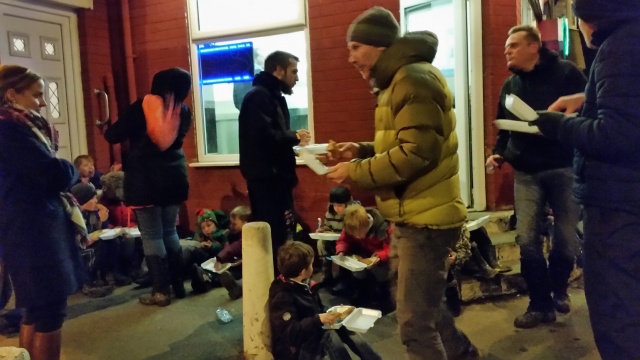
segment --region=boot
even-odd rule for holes
[[[242,288],[233,277],[233,276],[229,271],[225,271],[218,276],[219,280],[228,292],[230,299],[234,300],[239,299],[242,295]]]
[[[495,248],[492,243],[487,231],[484,227],[482,227],[471,232],[472,236],[471,237],[472,242],[475,243],[481,255],[489,265],[491,267],[496,270],[500,273],[508,272],[512,270],[512,268],[508,266],[500,265],[496,258],[496,253]]]
[[[154,255],[155,256],[147,256],[146,259],[147,264],[152,281],[152,293],[144,295],[139,298],[140,303],[147,305],[167,306],[171,304],[170,290],[169,269],[168,262],[166,257],[162,258]]]
[[[19,347],[26,349],[30,353],[32,352],[34,335],[35,333],[35,325],[26,325],[22,324],[20,327],[19,340]]]
[[[186,293],[184,285],[184,276],[183,278],[184,268],[183,255],[182,248],[178,247],[177,249],[171,250],[167,250],[167,255],[169,266],[171,286],[172,286],[174,294],[176,299],[182,299],[186,297]]]
[[[476,246],[471,246],[471,259],[465,264],[468,264],[467,268],[473,271],[473,276],[480,277],[486,279],[492,279],[498,275],[498,271],[492,268],[485,260]]]
[[[46,333],[35,332],[33,339],[33,348],[29,351],[32,360],[59,360],[61,351],[61,329],[55,331]]]

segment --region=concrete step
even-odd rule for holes
[[[492,279],[479,279],[474,277],[463,275],[459,275],[458,280],[461,286],[461,298],[463,302],[471,302],[477,300],[518,293],[526,291],[526,284],[520,273],[520,261],[502,261],[501,263],[512,267],[512,271],[507,273],[500,274]]]

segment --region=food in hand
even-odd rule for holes
[[[337,319],[341,321],[345,319],[355,310],[355,306],[342,306],[331,310],[331,312],[338,313],[339,315]]]
[[[326,150],[330,154],[333,159],[337,159],[340,158],[340,152],[336,145],[338,144],[333,140],[329,140]]]

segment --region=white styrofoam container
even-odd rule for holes
[[[337,255],[331,257],[332,261],[337,264],[345,268],[354,272],[361,271],[367,268],[367,265],[350,256],[345,256],[341,257]]]
[[[219,274],[224,272],[229,269],[232,265],[232,263],[228,263],[224,264],[221,268],[217,270],[215,269],[215,265],[217,261],[218,260],[214,257],[202,263],[201,266],[202,268]]]
[[[337,241],[339,238],[341,234],[339,233],[310,233],[309,235],[311,239],[319,240],[332,241]]]
[[[368,331],[374,324],[376,320],[382,317],[382,313],[380,310],[363,308],[356,308],[342,323],[348,330],[356,332],[364,333]]]
[[[348,330],[356,332],[365,333],[372,327],[373,327],[376,320],[382,317],[382,314],[380,310],[364,308],[356,308],[352,313],[343,320],[333,325],[325,325],[324,329],[338,329],[344,325]],[[350,306],[344,305],[338,305],[340,306],[335,306],[327,310],[327,312],[338,311],[340,312],[345,310]]]
[[[125,231],[124,235],[128,238],[134,238],[141,237],[141,234],[138,227],[134,227],[130,228],[125,228],[124,231]]]

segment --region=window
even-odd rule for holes
[[[194,83],[194,106],[198,151],[198,166],[223,165],[238,165],[238,115],[243,96],[251,89],[254,74],[262,71],[265,58],[274,51],[279,50],[288,52],[298,57],[299,81],[293,89],[293,95],[286,97],[291,117],[291,130],[311,128],[309,68],[305,6],[304,0],[275,0],[268,2],[261,0],[236,0],[232,2],[213,0],[189,0],[189,16],[191,35],[191,60]],[[227,15],[231,11],[245,16],[241,19]],[[264,16],[267,10],[278,17]],[[282,11],[271,11],[278,8]],[[269,9],[264,8],[269,3]]]

